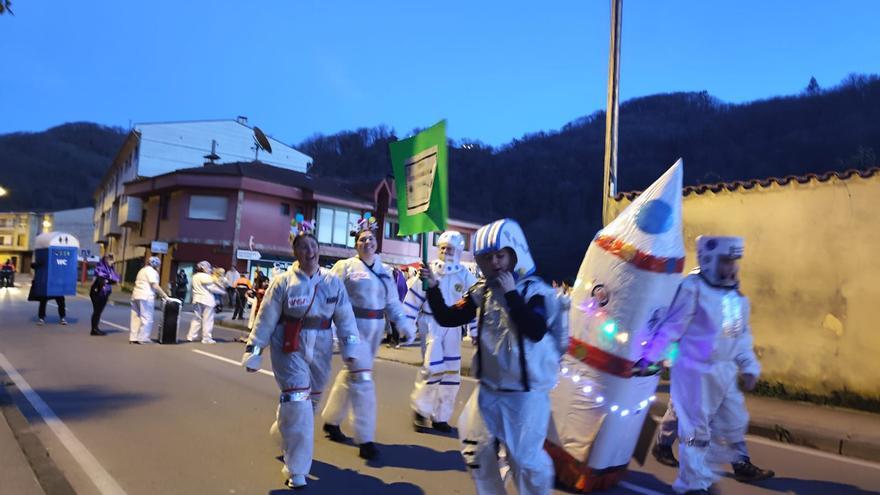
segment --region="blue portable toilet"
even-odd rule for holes
[[[79,242],[73,235],[62,232],[49,232],[37,236],[35,240],[34,261],[36,267],[32,289],[32,296],[43,297],[75,296],[78,271],[77,266],[77,257],[79,250]]]

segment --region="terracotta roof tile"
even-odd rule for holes
[[[829,171],[821,174],[809,173],[802,175],[790,175],[782,177],[771,177],[763,179],[753,179],[745,181],[736,181],[688,186],[683,187],[683,196],[694,194],[700,195],[708,191],[715,193],[725,190],[732,191],[739,189],[750,190],[758,186],[765,188],[775,184],[782,186],[788,185],[794,181],[801,184],[805,184],[813,180],[824,183],[833,177],[846,181],[856,175],[862,178],[869,178],[876,175],[880,175],[880,167],[872,167],[867,169],[850,169],[843,171]],[[619,201],[625,199],[633,201],[642,191],[631,191],[616,194],[615,200]]]

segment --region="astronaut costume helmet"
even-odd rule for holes
[[[161,264],[161,259],[155,256],[153,256],[149,258],[148,262],[149,266],[153,267],[154,269],[158,269]]]
[[[449,230],[442,233],[439,237],[437,243],[438,247],[445,245],[455,248],[451,256],[447,253],[439,252],[438,258],[441,263],[442,273],[448,273],[457,272],[463,268],[460,262],[461,254],[464,249],[464,237],[457,231]]]
[[[516,254],[516,264],[513,269],[513,274],[519,279],[533,274],[536,269],[535,263],[528,246],[523,230],[515,220],[509,219],[501,219],[480,228],[475,235],[475,255],[479,256],[506,248],[510,248]]]
[[[207,261],[203,260],[196,265],[197,270],[201,272],[211,274],[212,272],[212,265]]]
[[[738,259],[742,258],[744,251],[744,241],[743,237],[723,236],[699,236],[696,240],[697,252],[700,274],[710,285],[724,287],[738,287],[738,275],[736,271],[724,278],[720,272],[718,266],[720,260],[724,258]]]

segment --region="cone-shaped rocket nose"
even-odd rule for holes
[[[600,235],[609,236],[632,246],[642,252],[657,256],[675,258],[684,256],[681,213],[682,209],[683,162],[680,158],[665,173],[643,192],[608,225],[600,231]]]

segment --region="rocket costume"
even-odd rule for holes
[[[671,397],[679,422],[679,474],[672,488],[679,493],[707,491],[718,478],[709,466],[710,462],[734,461],[735,471],[739,463],[744,468],[759,471],[761,476],[750,481],[769,478],[774,473],[758,469],[746,459],[734,459],[730,451],[742,450],[737,444],[743,441],[748,422],[743,395],[737,384],[737,374],[759,376],[760,366],[754,353],[749,321],[750,307],[748,299],[739,292],[737,283],[723,280],[718,271],[719,258],[740,258],[743,253],[743,239],[736,237],[714,237],[700,236],[697,240],[698,268],[683,280],[666,316],[653,339],[646,345],[643,362],[655,362],[663,359],[666,349],[671,342],[679,341],[679,354],[671,369]],[[712,461],[708,459],[710,442],[713,448]],[[728,457],[720,458],[722,451]]]
[[[423,363],[410,397],[412,407],[416,414],[416,425],[418,429],[428,427],[427,418],[432,419],[434,427],[441,431],[451,431],[448,422],[451,418],[460,384],[461,354],[461,327],[443,327],[432,316],[420,278],[415,277],[409,281],[408,291],[404,300],[404,309],[408,318],[415,322],[418,318],[425,329],[422,333],[424,344]],[[432,261],[430,267],[439,280],[439,288],[447,305],[455,304],[476,282],[476,278],[459,263],[460,255],[464,248],[464,240],[460,233],[448,230],[440,236],[438,245],[448,244],[454,248],[455,255]],[[474,334],[476,321],[472,320],[468,325],[470,334]]]
[[[342,370],[337,375],[322,414],[324,429],[334,441],[340,438],[339,426],[352,406],[355,442],[361,446],[361,457],[373,457],[364,451],[365,444],[373,444],[376,425],[376,401],[373,377],[373,362],[383,336],[386,315],[409,341],[416,335],[413,323],[405,315],[390,268],[386,267],[377,254],[371,267],[357,256],[336,262],[331,272],[343,282],[350,299],[365,356],[358,361],[358,366]]]
[[[280,434],[285,466],[283,470],[286,476],[308,474],[312,463],[314,443],[313,417],[330,372],[333,343],[330,327],[334,322],[343,359],[356,358],[351,366],[357,369],[366,365],[358,360],[360,343],[354,315],[342,280],[323,268],[310,277],[299,269],[299,263],[295,262],[285,273],[272,279],[263,299],[242,360],[243,365],[252,370],[260,369],[263,349],[269,347],[275,379],[281,391],[280,401],[270,435]],[[288,343],[296,349],[285,353],[286,325],[294,324],[298,319],[301,326],[295,341]],[[363,402],[373,400],[363,394],[353,393],[353,400]]]
[[[562,362],[559,384],[551,393],[552,419],[546,447],[554,462],[557,477],[565,487],[585,493],[614,486],[626,474],[660,376],[633,376],[633,366],[643,352],[642,342],[648,341],[680,284],[685,254],[681,225],[682,163],[678,161],[611,222],[596,234],[588,248],[573,286],[570,316],[570,344]]]
[[[497,442],[503,442],[520,495],[551,493],[554,478],[551,460],[543,448],[550,414],[548,393],[555,383],[559,367],[559,359],[567,338],[561,320],[564,316],[554,290],[534,274],[535,266],[522,230],[514,220],[504,219],[482,227],[476,233],[476,256],[508,248],[516,254],[514,269],[515,289],[503,294],[495,283],[482,278],[451,308],[446,305],[441,291],[437,286],[427,291],[430,307],[438,324],[445,326],[463,325],[478,316],[477,350],[473,365],[480,384],[459,422],[464,457],[474,480],[477,494],[505,494],[497,457]]]

